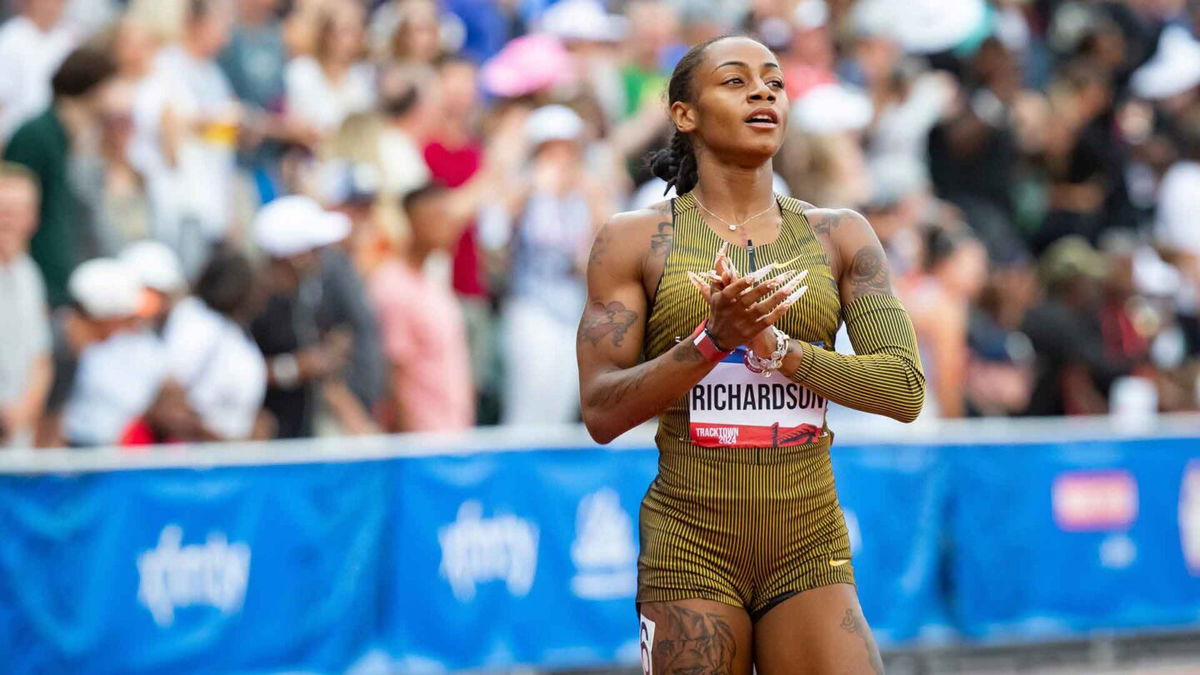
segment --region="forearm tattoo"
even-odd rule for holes
[[[853,608],[847,608],[845,615],[840,625],[843,630],[856,635],[863,640],[871,667],[876,675],[883,675],[884,667],[877,647],[869,630],[866,628],[865,621]]]
[[[594,346],[598,346],[605,338],[611,336],[613,347],[620,347],[628,331],[638,319],[638,313],[627,309],[623,303],[616,301],[605,304],[599,301],[592,301],[585,312],[580,328],[578,341],[581,343],[585,341],[589,342]]]
[[[621,373],[611,383],[594,387],[588,398],[588,406],[603,407],[620,403],[632,392],[641,388],[650,373],[650,368],[646,363]]]
[[[658,621],[658,635],[663,636],[656,640],[654,651],[655,671],[665,673],[684,673],[727,674],[733,672],[736,652],[736,643],[733,631],[728,622],[718,614],[698,612],[675,605],[665,605],[661,612],[661,617]]]

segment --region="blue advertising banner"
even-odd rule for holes
[[[547,669],[638,662],[635,604],[638,506],[658,467],[654,449],[611,450],[592,446],[418,457],[380,451],[380,459],[339,462],[100,471],[69,475],[0,473],[0,660],[6,672],[128,673],[234,671],[372,672],[372,667],[418,673],[528,665]],[[957,635],[989,640],[1060,638],[1096,629],[1200,625],[1200,442],[1188,439],[1140,439],[1097,443],[928,444],[834,445],[833,465],[851,540],[860,599],[880,643],[886,646]]]
[[[926,446],[834,446],[831,456],[839,495],[850,536],[857,587],[865,615],[879,644],[883,647],[912,640],[942,623],[940,596],[939,559],[947,490],[947,471],[938,448]]]
[[[637,662],[635,597],[637,545],[636,515],[641,498],[656,472],[656,457],[652,452],[581,449],[401,461],[399,468],[404,489],[396,491],[396,515],[392,528],[393,554],[398,563],[398,584],[392,589],[388,624],[390,652],[400,655],[403,670],[415,672],[484,666],[495,667],[534,663],[562,666]]]
[[[375,634],[387,479],[373,463],[337,465],[134,471],[73,477],[3,477],[0,481],[0,655],[6,672],[71,672],[112,673],[296,668],[327,670],[342,669],[363,651]]]
[[[971,637],[992,639],[1064,637],[1100,628],[1175,627],[1200,623],[1200,443],[1190,439],[1158,439],[1146,441],[1066,444],[984,445],[951,448],[954,500],[950,524],[953,604],[959,629]]]

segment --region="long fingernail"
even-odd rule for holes
[[[801,298],[805,294],[809,287],[804,286],[790,295],[786,300],[785,298],[784,304],[789,305],[793,304]]]

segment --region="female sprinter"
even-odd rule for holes
[[[653,171],[674,186],[680,196],[656,208],[616,215],[598,233],[588,266],[589,297],[577,339],[584,419],[594,439],[604,444],[653,416],[658,416],[659,474],[644,498],[641,512],[638,604],[644,669],[648,673],[790,674],[795,673],[881,673],[882,663],[856,596],[847,534],[829,462],[832,434],[824,423],[827,401],[907,421],[915,419],[923,405],[925,386],[911,321],[892,293],[885,254],[870,225],[855,212],[819,209],[772,193],[772,161],[785,135],[789,107],[777,59],[760,42],[727,36],[693,47],[677,65],[669,85],[670,114],[677,131],[668,148],[651,157]],[[858,356],[837,355],[831,345],[843,319]]]

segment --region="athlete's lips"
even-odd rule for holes
[[[745,120],[746,123],[752,126],[764,128],[774,128],[778,126],[779,122],[778,113],[772,108],[760,108],[753,111]]]

